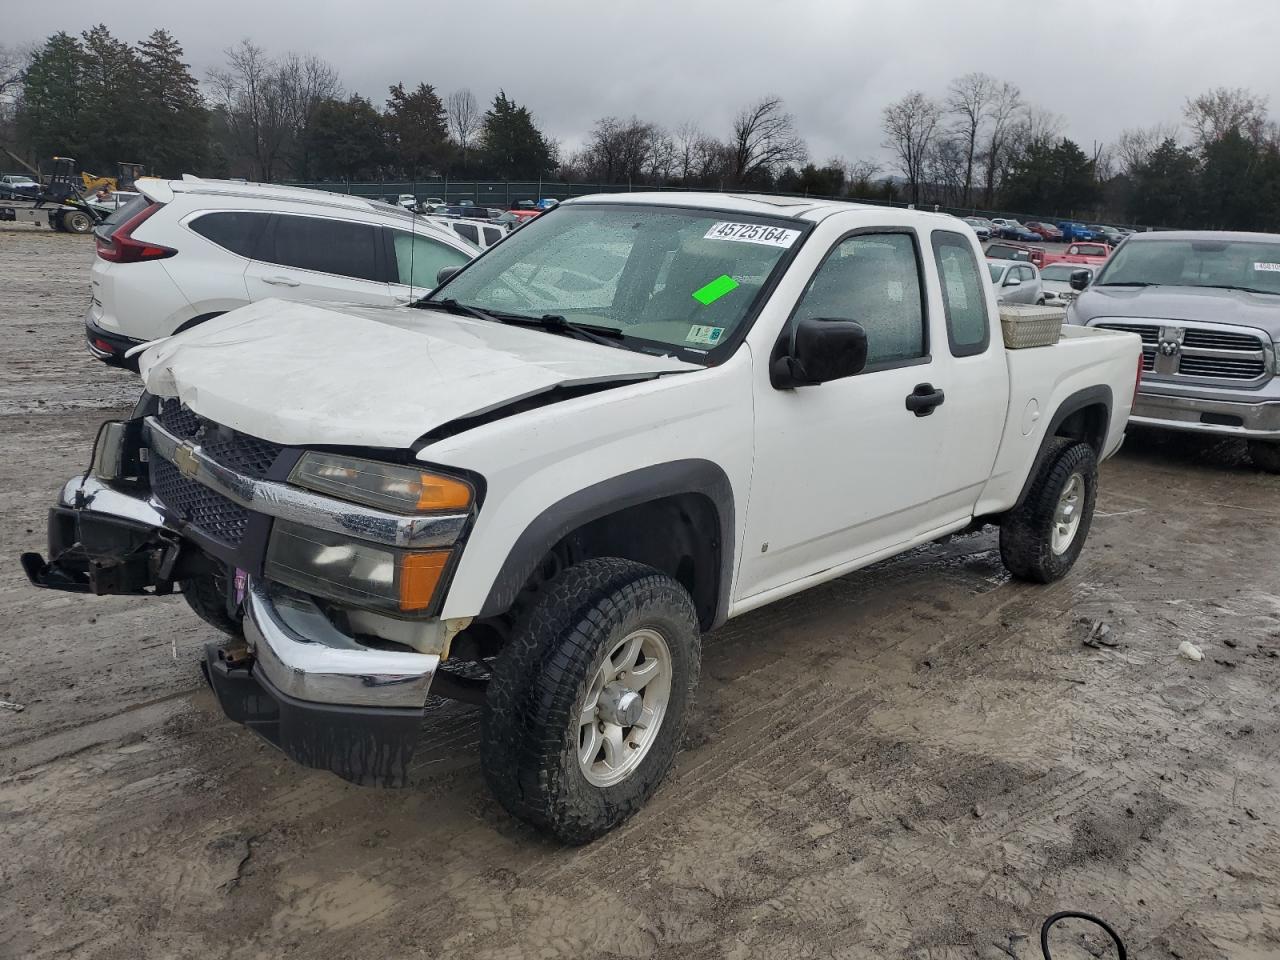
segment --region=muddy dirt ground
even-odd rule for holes
[[[447,703],[430,708],[410,790],[379,793],[299,768],[223,717],[198,680],[198,651],[210,634],[179,599],[86,598],[31,589],[16,564],[19,551],[43,548],[44,513],[63,479],[84,467],[96,424],[134,399],[137,383],[89,358],[81,343],[91,241],[15,228],[0,231],[0,699],[26,705],[22,712],[0,709],[0,958],[813,957],[1033,958],[1039,920],[1058,909],[1086,909],[1113,922],[1135,957],[1280,957],[1280,479],[1255,472],[1238,445],[1136,434],[1104,469],[1093,536],[1072,575],[1049,588],[1009,582],[990,531],[929,547],[735,621],[707,639],[700,700],[678,769],[647,808],[618,832],[584,849],[562,849],[509,819],[486,792],[477,767],[477,711]],[[1083,619],[1110,623],[1118,647],[1085,647]],[[1077,927],[1064,935],[1080,956],[1107,955]],[[1183,639],[1203,647],[1203,663],[1177,657]]]

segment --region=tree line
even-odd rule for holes
[[[954,210],[1007,210],[1039,215],[1160,225],[1280,230],[1280,129],[1269,117],[1267,100],[1247,90],[1219,88],[1187,100],[1180,122],[1126,130],[1112,143],[1078,144],[1063,135],[1064,118],[1027,101],[1017,85],[977,71],[957,78],[938,97],[913,90],[881,111],[886,159],[813,161],[793,116],[778,96],[762,96],[741,106],[724,131],[707,131],[691,121],[672,128],[638,117],[603,116],[588,132],[580,149],[567,154],[539,126],[530,109],[500,90],[484,105],[466,87],[444,94],[428,83],[394,84],[380,103],[345,88],[337,68],[317,56],[292,53],[273,55],[248,39],[225,52],[225,63],[198,79],[175,38],[162,28],[133,44],[118,39],[100,24],[77,36],[60,31],[28,51],[0,48],[0,145],[30,160],[70,154],[91,172],[113,172],[117,161],[142,162],[153,174],[245,177],[258,180],[424,179],[439,176],[511,179],[558,178],[569,182],[762,190],[937,205]]]

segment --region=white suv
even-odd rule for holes
[[[325,300],[372,304],[404,304],[430,291],[441,268],[462,266],[478,253],[478,248],[401,208],[358,197],[296,188],[186,177],[178,182],[147,178],[138,182],[139,195],[116,211],[96,231],[98,255],[91,272],[92,301],[85,321],[89,352],[110,364],[132,366],[125,353],[138,344],[169,335],[246,304],[272,297],[291,300]]]

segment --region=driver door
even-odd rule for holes
[[[755,378],[755,455],[743,551],[735,599],[739,601],[893,547],[943,523],[937,471],[946,436],[944,417],[914,414],[905,404],[907,396],[930,385],[940,388],[945,358],[935,361],[931,354],[919,235],[913,229],[855,232],[834,245],[812,278],[788,323],[804,318],[850,319],[861,323],[867,332],[868,362],[862,373],[844,379],[788,390],[773,389],[765,362],[758,362]]]

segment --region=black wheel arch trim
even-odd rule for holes
[[[1102,459],[1113,408],[1113,394],[1109,385],[1099,384],[1082,389],[1066,397],[1055,411],[1043,436],[1038,450],[1013,508],[1020,507],[1025,500],[1037,475],[1042,467],[1060,427],[1072,415],[1089,407],[1101,405],[1105,408],[1106,416],[1103,434],[1096,449],[1097,457]]]
[[[692,494],[705,496],[715,508],[719,526],[719,572],[713,628],[727,620],[735,556],[735,519],[733,489],[726,474],[718,464],[708,460],[691,458],[655,464],[619,475],[576,491],[548,507],[528,524],[512,546],[492,585],[480,612],[481,617],[498,616],[507,611],[547,553],[568,534],[586,524],[625,509],[673,496]]]

